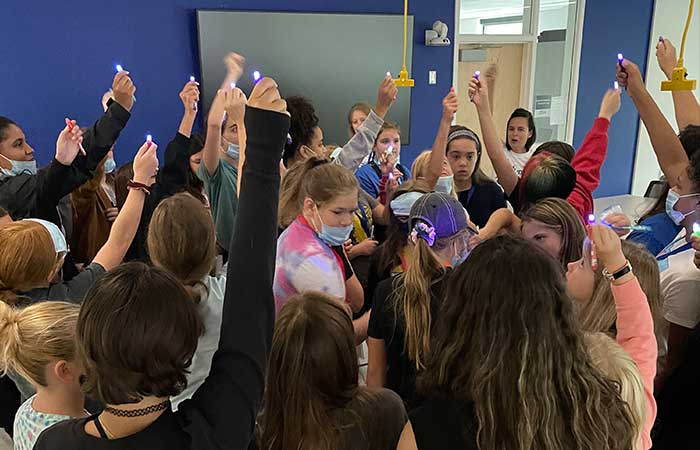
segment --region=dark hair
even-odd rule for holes
[[[520,201],[523,206],[548,197],[567,199],[575,187],[576,179],[576,173],[570,163],[559,156],[548,153],[542,153],[532,157],[524,167],[520,186]]]
[[[460,139],[465,139],[470,140],[476,144],[477,150],[477,159],[474,170],[471,177],[473,183],[481,185],[492,181],[481,169],[480,165],[481,161],[483,147],[478,135],[472,130],[466,127],[459,125],[452,125],[450,129],[448,137],[448,142],[446,146],[446,154],[449,153],[450,144],[454,141]],[[469,133],[469,136],[461,135],[451,139],[450,140],[449,136],[456,132],[460,132],[461,131]]]
[[[688,175],[696,190],[700,190],[700,156],[693,157],[700,153],[700,125],[689,125],[679,133],[679,139],[689,160]],[[663,190],[655,204],[637,221],[641,222],[655,215],[665,212],[665,202],[670,187],[667,182]]]
[[[188,193],[197,199],[203,204],[208,203],[203,193],[204,187],[204,183],[199,177],[190,170],[188,165],[187,170],[187,174],[185,184],[184,191]],[[203,149],[205,141],[204,136],[199,133],[196,133],[191,136],[189,151],[189,155],[190,157]]]
[[[629,406],[622,400],[617,383],[607,378],[593,365],[577,322],[562,270],[558,262],[539,248],[520,238],[504,235],[486,241],[475,248],[465,262],[458,266],[449,278],[445,301],[435,324],[426,370],[419,374],[419,389],[428,396],[440,395],[462,402],[472,401],[477,423],[477,447],[483,449],[506,449],[545,448],[550,450],[599,448],[628,450],[635,437],[634,422]]]
[[[261,449],[275,450],[305,448],[310,449],[336,449],[345,447],[344,439],[345,433],[339,421],[347,404],[358,396],[363,396],[363,390],[358,388],[358,369],[352,321],[350,315],[341,302],[323,293],[309,292],[290,299],[281,310],[276,320],[267,374],[264,404],[259,420],[259,441]]]
[[[0,116],[0,142],[4,141],[6,138],[6,132],[8,128],[12,125],[18,126],[15,122],[8,118],[3,116]]]
[[[401,263],[400,255],[403,248],[407,245],[408,231],[408,223],[400,221],[396,216],[390,206],[391,201],[406,193],[411,192],[430,193],[431,189],[423,181],[417,180],[408,180],[397,187],[392,198],[388,199],[387,208],[389,208],[390,214],[389,224],[387,230],[386,239],[378,248],[375,254],[378,259],[377,275],[381,275],[390,270]]]
[[[528,139],[525,144],[525,148],[529,151],[532,145],[536,140],[536,128],[534,118],[531,112],[522,108],[518,108],[513,111],[507,123],[506,136],[511,122],[514,118],[526,118],[528,121],[528,128],[532,135]],[[508,139],[506,139],[506,148],[509,150],[513,150],[508,142]]]
[[[288,162],[294,159],[301,145],[308,145],[314,136],[315,130],[319,125],[319,119],[311,102],[306,98],[297,96],[293,96],[286,99],[287,105],[287,109],[291,116],[291,121],[289,131],[291,142],[286,142],[283,154],[283,162],[288,168]]]
[[[196,349],[203,327],[196,305],[178,280],[166,271],[141,263],[133,262],[124,264],[109,272],[92,287],[87,294],[81,308],[77,326],[78,354],[85,368],[84,389],[88,395],[106,404],[136,403],[146,396],[168,397],[177,395],[187,386],[186,373]]]
[[[575,149],[569,144],[564,142],[558,141],[550,141],[540,144],[533,154],[533,157],[545,152],[550,154],[559,156],[568,162],[571,163],[575,154]]]

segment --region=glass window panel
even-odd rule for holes
[[[460,0],[460,11],[459,34],[474,34],[478,35],[495,34],[520,35],[527,32],[531,8],[530,6],[531,0]]]

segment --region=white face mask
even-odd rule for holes
[[[12,160],[8,158],[3,155],[0,155],[4,159],[11,163],[12,167],[11,169],[0,168],[0,173],[10,177],[20,175],[26,173],[32,175],[36,175],[37,171],[37,165],[35,160],[29,161],[18,161]]]
[[[445,176],[439,178],[435,187],[435,192],[443,193],[447,195],[451,195],[453,188],[453,176]]]
[[[681,199],[700,195],[700,193],[689,194],[685,195],[680,195],[672,189],[670,189],[667,195],[666,203],[665,207],[667,214],[676,225],[681,225],[681,224],[685,218],[695,212],[696,210],[694,209],[686,213],[681,212],[676,210],[675,207],[680,200]]]

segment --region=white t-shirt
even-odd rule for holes
[[[533,145],[530,150],[525,153],[517,153],[507,149],[504,143],[503,149],[507,158],[511,164],[518,177],[522,176],[523,169],[524,167],[532,156],[535,150]]]
[[[668,269],[664,264],[660,264],[660,269],[666,269],[661,272],[661,291],[663,303],[663,314],[666,321],[692,330],[700,321],[700,272],[693,263],[694,250],[690,249],[668,258]],[[678,237],[685,235],[685,230],[682,230]],[[685,244],[683,240],[679,245]]]
[[[176,411],[181,402],[192,397],[195,392],[203,383],[209,374],[214,354],[218,348],[220,338],[226,279],[225,274],[216,277],[206,276],[202,281],[208,291],[208,297],[202,299],[197,307],[204,326],[204,334],[199,337],[197,347],[187,377],[187,388],[180,394],[171,398],[172,409]]]

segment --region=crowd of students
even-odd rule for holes
[[[258,80],[249,96],[233,84],[242,74],[245,58],[232,53],[223,61],[228,71],[209,109],[203,134],[193,134],[200,94],[197,82],[189,81],[180,92],[184,114],[159,166],[156,143],[148,139],[129,163],[117,169],[113,155],[128,153],[117,145],[120,133],[129,123],[136,89],[128,72],[120,71],[103,99],[104,115],[88,128],[66,119],[51,164],[38,170],[28,138],[13,120],[0,116],[0,423],[15,449],[399,449],[564,449],[677,450],[700,448],[696,407],[700,398],[700,236],[693,227],[700,219],[700,107],[692,92],[673,92],[678,135],[648,93],[637,65],[625,59],[615,67],[619,87],[603,93],[600,111],[579,150],[559,141],[538,144],[533,115],[518,107],[505,125],[504,141],[492,117],[496,72],[492,67],[470,81],[468,93],[446,92],[435,140],[410,166],[401,163],[401,127],[386,120],[399,92],[389,76],[380,81],[375,106],[359,101],[347,113],[349,140],[342,146],[324,145],[321,123],[309,98],[282,96],[273,78]],[[608,148],[608,131],[625,94],[632,99],[650,136],[667,187],[637,225],[618,209],[595,217],[593,197]],[[657,45],[658,62],[668,77],[676,63],[674,46],[666,39]],[[457,109],[474,105],[481,132],[454,123]],[[496,179],[480,169],[484,151],[494,165]]]

